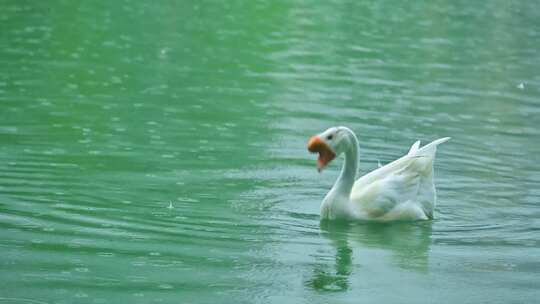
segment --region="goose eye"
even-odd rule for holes
[[[333,139],[333,135],[331,134],[327,136],[327,140],[332,140]]]

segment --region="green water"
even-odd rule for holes
[[[536,1],[301,1],[35,1],[3,0],[0,9],[0,303],[535,303],[540,295],[540,4]],[[346,125],[355,131],[360,139],[361,173],[401,156],[417,138],[426,142],[447,135],[453,139],[439,148],[435,171],[439,198],[434,221],[384,225],[319,223],[319,203],[338,175],[340,160],[319,176],[313,155],[306,153],[307,138],[333,125]]]

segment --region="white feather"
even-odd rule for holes
[[[416,141],[411,147],[408,154],[361,177],[353,182],[354,174],[346,174],[350,171],[347,167],[356,167],[357,143],[356,136],[348,129],[344,130],[350,133],[344,151],[339,151],[346,155],[342,173],[331,190],[324,199],[320,209],[322,218],[335,219],[340,218],[381,221],[404,220],[416,220],[432,218],[436,200],[436,194],[433,179],[433,165],[437,145],[448,141],[450,137],[440,138],[420,148],[420,141]]]

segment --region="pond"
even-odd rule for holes
[[[540,55],[540,3],[535,1],[370,1],[138,1],[86,2],[58,0],[44,2],[7,0],[0,4],[0,215],[0,303],[533,303],[540,294]],[[434,169],[439,201],[432,221],[386,224],[319,222],[320,202],[337,177],[342,159],[334,161],[322,174],[317,173],[315,158],[305,149],[309,137],[338,124],[354,129],[360,141],[360,175],[402,156],[417,139],[425,143],[447,135],[453,139],[439,147]]]

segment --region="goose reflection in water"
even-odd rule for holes
[[[336,256],[330,256],[323,252],[316,256],[317,260],[314,265],[312,276],[305,281],[305,285],[310,288],[323,291],[344,291],[349,289],[351,276],[356,275],[362,278],[363,258],[372,255],[367,261],[379,260],[388,261],[383,256],[388,256],[390,262],[403,269],[427,274],[429,266],[429,248],[431,243],[432,227],[432,221],[415,222],[375,223],[349,223],[343,222],[321,221],[321,235],[329,240],[333,246],[332,253]],[[355,264],[353,259],[355,255],[358,259]]]

